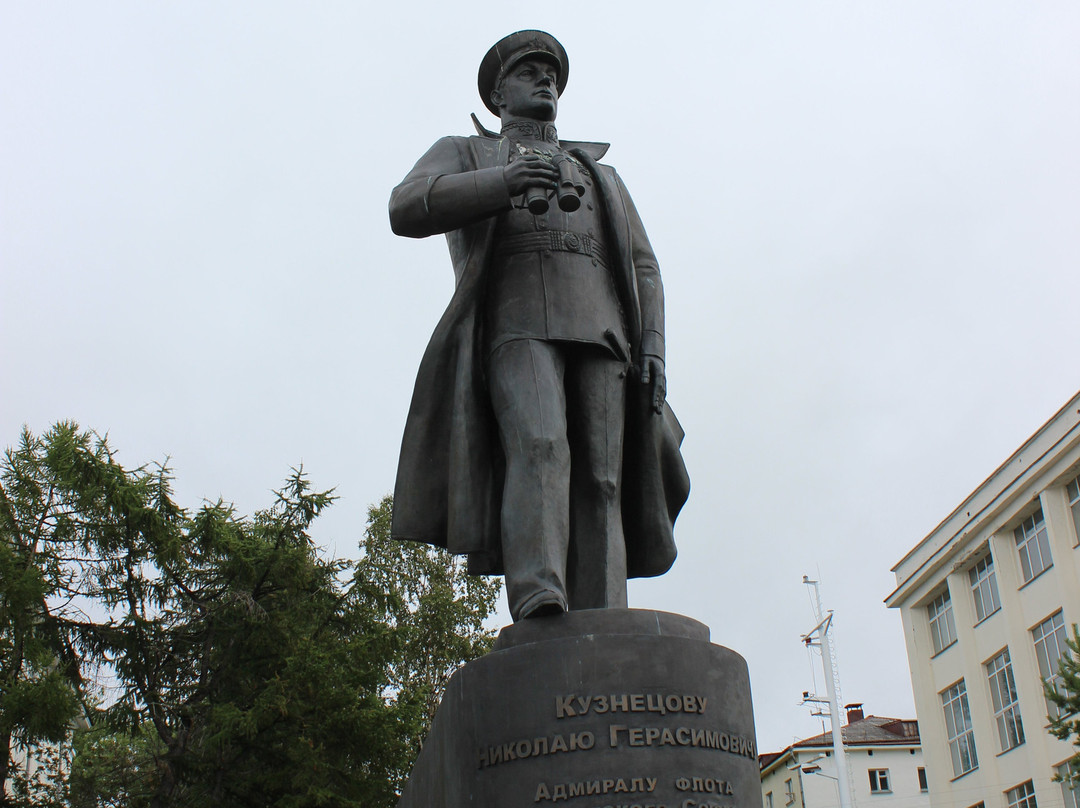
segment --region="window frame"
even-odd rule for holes
[[[961,679],[940,692],[946,727],[946,733],[955,779],[965,775],[978,768],[978,758],[965,680]],[[965,753],[969,766],[963,769]]]
[[[921,767],[917,767],[917,776],[920,793],[925,793],[929,791],[928,785],[928,781],[925,767],[919,766]]]
[[[934,656],[938,655],[957,642],[957,636],[953,614],[950,591],[947,587],[926,605],[926,610]],[[948,641],[944,641],[946,633]]]
[[[1025,743],[1025,737],[1019,703],[1019,699],[1009,651],[1007,646],[984,664],[989,686],[995,721],[997,726],[1000,752],[1005,753]]]
[[[1068,775],[1070,771],[1070,762],[1067,761],[1055,767],[1055,774],[1063,778],[1059,783],[1062,791],[1062,795],[1065,808],[1080,808],[1080,783],[1070,783],[1065,779]]]
[[[1075,537],[1074,547],[1080,546],[1080,474],[1066,484],[1066,497],[1073,521]]]
[[[1054,566],[1049,541],[1049,537],[1044,514],[1041,507],[1024,519],[1014,530],[1014,537],[1019,557],[1022,577],[1026,585]],[[1038,568],[1033,564],[1032,547],[1037,550]]]
[[[968,570],[969,582],[971,589],[974,603],[977,625],[1002,609],[997,585],[995,567],[992,552],[988,551],[986,555],[977,562]],[[992,608],[987,611],[985,600],[988,595]]]
[[[793,785],[792,777],[785,780],[785,805],[793,805],[796,801],[796,797]]]
[[[1004,792],[1008,808],[1037,808],[1037,802],[1032,780],[1028,780]]]
[[[1050,684],[1060,693],[1063,686],[1063,681],[1058,669],[1061,658],[1068,650],[1066,643],[1068,637],[1062,609],[1060,609],[1029,630],[1033,641],[1037,664],[1043,684]],[[1044,692],[1048,718],[1058,718],[1061,713],[1060,708],[1046,697]],[[1051,660],[1049,649],[1051,639],[1058,654]],[[1043,631],[1048,624],[1052,625],[1049,631]]]
[[[892,792],[890,781],[889,768],[875,768],[867,770],[871,794],[883,794]]]

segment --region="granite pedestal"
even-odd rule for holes
[[[604,609],[525,621],[503,629],[492,653],[461,668],[451,680],[398,808],[550,808],[557,805],[573,808],[760,808],[761,801],[749,680],[745,661],[733,651],[710,643],[708,627],[689,618],[661,611]]]

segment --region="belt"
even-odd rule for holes
[[[593,237],[585,234],[563,231],[549,230],[547,231],[499,237],[494,254],[496,258],[519,253],[545,251],[545,250],[575,253],[591,257],[597,264],[608,267],[605,247]]]

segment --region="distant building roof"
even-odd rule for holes
[[[762,770],[767,767],[781,756],[782,753],[778,752],[771,752],[769,753],[763,753],[759,755],[759,766]]]
[[[841,729],[841,734],[844,744],[918,744],[920,740],[917,721],[875,716],[871,715],[857,721],[846,724]],[[792,747],[808,747],[831,745],[832,741],[831,731],[795,742]]]
[[[854,745],[920,745],[920,738],[917,721],[870,715],[848,723],[841,728],[841,735],[845,746]],[[759,755],[759,768],[763,771],[794,750],[804,748],[827,747],[832,745],[832,732],[828,732],[798,741],[780,752],[763,753]]]

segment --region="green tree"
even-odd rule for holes
[[[61,738],[79,708],[91,718],[92,729],[77,733],[66,797],[74,806],[298,805],[391,806],[413,761],[448,676],[458,666],[488,649],[492,636],[482,623],[493,609],[499,583],[466,576],[460,562],[437,550],[389,540],[390,498],[371,509],[358,563],[326,560],[309,535],[312,522],[334,499],[331,491],[313,491],[302,470],[294,470],[271,507],[245,518],[224,502],[205,505],[191,517],[172,501],[170,472],[163,465],[126,470],[117,463],[104,439],[62,423],[38,440],[27,432],[19,449],[6,455],[2,499],[13,516],[1,525],[13,569],[38,569],[30,579],[56,583],[29,587],[23,622],[41,636],[40,664],[12,677],[14,694],[54,676],[49,696],[57,702],[47,726],[31,726],[28,710],[3,711],[13,736],[33,743]],[[102,670],[111,686],[105,708],[87,708],[87,680],[94,669]],[[6,619],[1,632],[13,645],[29,631]],[[23,547],[31,527],[39,536],[32,561]]]
[[[151,725],[147,722],[132,730],[112,727],[103,720],[87,729],[79,729],[74,732],[72,746],[74,753],[67,772],[65,793],[66,805],[76,808],[137,808],[149,805],[157,783],[154,761],[163,754],[164,749]]]
[[[408,726],[403,756],[411,768],[449,679],[458,666],[489,651],[495,635],[483,625],[494,610],[501,587],[501,580],[468,575],[466,561],[442,550],[417,543],[396,541],[389,537],[393,503],[389,495],[377,505],[371,506],[354,580],[358,607],[371,612],[357,622],[380,627],[391,641],[384,657],[392,661],[387,670],[389,686]],[[400,789],[408,772],[401,771],[394,784]]]
[[[67,623],[76,613],[74,603],[78,594],[76,566],[81,562],[79,543],[60,493],[63,486],[54,469],[68,431],[59,428],[45,438],[38,438],[24,430],[17,450],[7,450],[0,475],[0,803],[8,802],[8,786],[22,802],[33,800],[33,792],[45,790],[17,776],[12,766],[16,754],[42,758],[44,763],[57,758],[56,748],[65,740],[80,709],[79,698],[83,689],[79,661]]]
[[[1073,746],[1080,750],[1080,632],[1077,624],[1072,624],[1073,638],[1066,637],[1067,652],[1063,653],[1059,660],[1059,670],[1060,679],[1056,684],[1048,681],[1045,687],[1046,696],[1057,707],[1056,716],[1050,716],[1049,732],[1061,740],[1072,741]],[[1055,775],[1056,780],[1066,780],[1071,788],[1080,788],[1080,751],[1069,760],[1065,776]]]

